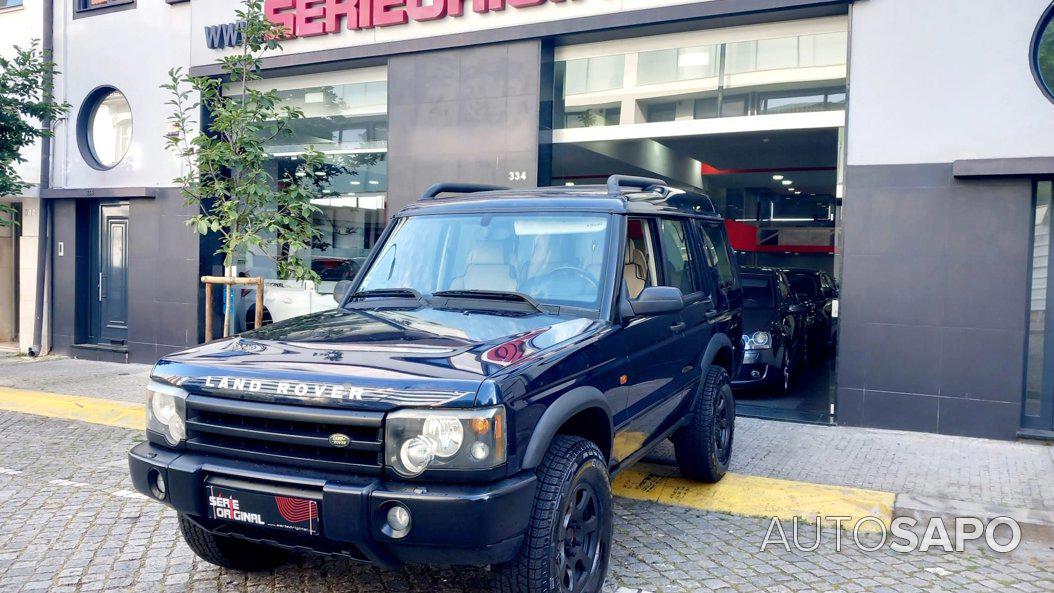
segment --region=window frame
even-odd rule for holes
[[[137,4],[137,0],[109,0],[104,4],[93,6],[88,4],[89,0],[73,0],[74,5],[73,18],[75,19],[121,11],[135,9]]]
[[[661,238],[660,221],[681,222],[689,258],[686,262],[693,285],[693,292],[681,294],[686,303],[702,299],[708,296],[708,284],[704,278],[700,278],[698,265],[692,263],[692,258],[698,258],[699,256],[691,223],[693,219],[689,217],[665,216],[651,216],[650,220],[656,239],[653,246],[655,248],[662,265],[656,262],[656,270],[658,281],[657,286],[672,287],[667,281],[665,266],[666,260],[665,247]]]
[[[0,14],[11,11],[11,12],[19,10],[24,8],[24,0],[17,0],[18,3],[5,6],[0,6]]]
[[[1030,43],[1029,57],[1030,69],[1034,79],[1044,96],[1054,104],[1054,80],[1048,82],[1044,80],[1038,66],[1039,50],[1039,46],[1041,39],[1048,29],[1051,29],[1051,34],[1054,34],[1054,1],[1045,10],[1041,16],[1033,33]]]

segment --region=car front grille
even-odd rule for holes
[[[383,413],[292,406],[192,395],[187,398],[187,449],[251,461],[358,473],[379,474],[383,463]],[[330,437],[336,433],[348,437],[347,446],[332,445]]]

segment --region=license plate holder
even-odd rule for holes
[[[257,490],[228,485],[225,480],[207,480],[205,484],[205,501],[208,519],[244,526],[266,528],[304,535],[316,536],[321,534],[321,506],[320,501],[289,489],[279,488],[268,491]]]

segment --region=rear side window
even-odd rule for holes
[[[732,261],[732,255],[728,243],[726,233],[722,224],[715,224],[700,222],[699,226],[703,236],[706,250],[712,253],[712,257],[717,261],[711,263],[716,267],[718,275],[718,285],[721,290],[734,286],[736,282],[735,267]]]
[[[692,256],[689,245],[686,226],[682,220],[659,219],[659,233],[662,256],[662,262],[664,281],[664,285],[679,288],[684,295],[691,294],[698,291],[692,270]]]

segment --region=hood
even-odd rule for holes
[[[235,338],[213,342],[162,358],[153,369],[154,379],[181,386],[191,393],[257,400],[382,410],[411,405],[471,406],[482,381],[498,372],[524,363],[550,349],[593,334],[603,324],[592,319],[531,313],[486,312],[424,308],[417,309],[337,310],[313,314],[279,322]]]
[[[778,309],[760,308],[743,308],[743,314],[744,332],[749,333],[760,331],[770,331],[773,324],[777,321]]]

